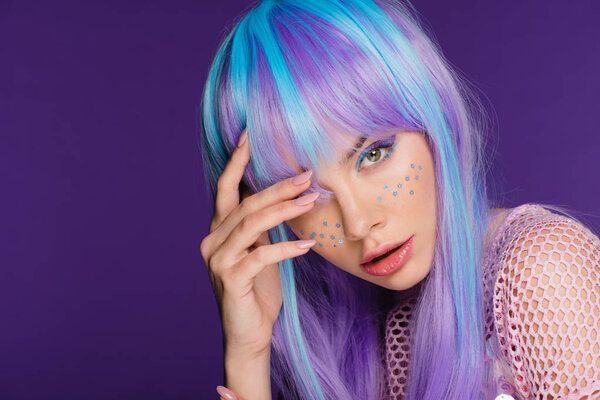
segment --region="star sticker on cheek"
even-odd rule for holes
[[[414,175],[414,181],[408,175],[404,177],[405,186],[405,190],[400,190],[403,188],[403,184],[400,182],[396,183],[395,186],[398,190],[390,191],[392,192],[386,190],[395,185],[393,184],[384,184],[382,193],[376,196],[376,201],[381,202],[387,199],[401,198],[401,193],[405,192],[412,196],[416,193],[412,188],[413,185],[419,182],[414,182],[419,180],[419,175]],[[410,164],[411,169],[415,169],[422,170],[422,166],[420,165],[417,166],[414,162]]]
[[[314,230],[300,230],[300,236],[304,238],[315,239],[319,247],[328,247],[339,248],[344,242],[342,232],[343,232],[341,223],[329,224],[332,221],[322,220]],[[387,183],[382,186],[382,192],[376,196],[377,202],[403,198],[402,193],[406,193],[409,197],[415,194],[414,186],[420,184],[419,175],[415,175],[412,181],[408,175],[404,177],[404,187],[401,182],[393,183]],[[410,164],[411,169],[415,169],[422,170],[422,166],[414,163]],[[394,186],[397,190],[387,190]]]
[[[330,226],[327,220],[321,221],[321,226],[318,230],[314,231],[310,231],[311,233],[307,235],[304,230],[300,230],[300,234],[303,238],[316,239],[320,247],[330,247],[337,248],[341,246],[344,242],[343,235],[340,233],[343,232],[341,223],[336,223]]]

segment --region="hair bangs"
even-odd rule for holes
[[[319,191],[325,200],[334,194],[319,185],[318,179],[321,169],[339,161],[331,158],[341,150],[343,154],[351,150],[359,138],[380,139],[390,135],[390,130],[397,129],[415,130],[420,128],[402,104],[393,99],[399,94],[380,72],[383,68],[399,68],[377,54],[366,51],[367,46],[354,42],[362,36],[356,34],[360,29],[347,17],[334,25],[304,9],[291,7],[271,9],[270,24],[263,18],[253,24],[254,30],[245,36],[251,41],[246,45],[251,51],[247,109],[247,123],[251,145],[253,170],[263,188],[308,169],[316,171],[310,191]]]

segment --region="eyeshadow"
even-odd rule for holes
[[[394,144],[396,139],[396,135],[394,134],[388,138],[380,140],[377,141],[368,146],[359,156],[356,163],[356,167],[358,170],[358,167],[363,157],[371,151],[371,150],[382,147],[389,147],[387,148],[394,146]],[[390,151],[386,154],[389,154],[391,150],[390,148]],[[387,158],[387,156],[383,158]]]

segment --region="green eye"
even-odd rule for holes
[[[381,148],[378,148],[371,150],[365,157],[368,161],[373,162],[377,162],[381,157],[382,151],[381,153]]]
[[[396,145],[395,140],[395,135],[387,139],[378,141],[372,144],[358,157],[356,165],[357,171],[365,158],[367,162],[367,167],[384,162],[392,152]]]

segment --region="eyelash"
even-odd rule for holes
[[[385,140],[379,141],[372,144],[360,154],[356,164],[356,170],[360,166],[364,157],[370,152],[375,149],[389,149],[384,156],[377,161],[370,165],[382,164],[387,159],[392,152],[396,144],[393,138],[391,143],[388,138]]]

